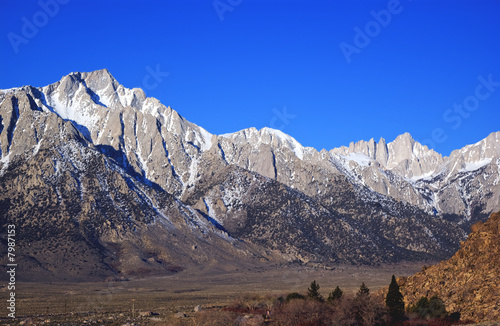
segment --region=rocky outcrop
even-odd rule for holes
[[[400,278],[398,282],[407,305],[414,304],[420,297],[425,296],[429,298],[435,295],[439,296],[445,303],[448,312],[460,312],[463,320],[469,319],[475,321],[500,321],[500,286],[499,282],[500,264],[500,212],[492,214],[485,223],[479,222],[472,226],[471,233],[466,241],[461,244],[461,249],[450,259],[433,266],[424,267],[422,271],[408,278]]]

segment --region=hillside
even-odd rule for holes
[[[459,251],[450,259],[433,266],[424,267],[422,271],[408,278],[402,278],[398,280],[406,304],[413,304],[422,296],[430,297],[437,295],[443,300],[449,312],[460,312],[464,320],[469,319],[477,322],[484,321],[500,321],[500,286],[499,282],[500,264],[500,211],[491,215],[485,223],[479,222],[472,226],[472,231],[467,240],[462,243]]]

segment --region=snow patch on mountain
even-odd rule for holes
[[[47,105],[42,104],[42,108],[53,111],[59,115],[62,118],[76,123],[75,127],[80,130],[85,137],[90,141],[90,132],[99,120],[98,116],[94,114],[95,109],[93,108],[91,103],[74,100],[78,95],[85,91],[82,85],[80,84],[76,92],[75,91],[70,98],[65,94],[61,94],[58,89],[47,97]],[[46,91],[46,89],[42,89],[42,91]],[[61,102],[60,98],[64,98]]]
[[[5,89],[0,89],[0,93],[10,93],[15,92],[22,89],[22,87],[15,87],[11,88]]]
[[[408,179],[409,181],[414,183],[418,181],[430,181],[434,175],[435,171],[430,171],[428,172],[418,176],[414,176]]]
[[[493,158],[486,158],[486,159],[476,162],[472,162],[466,163],[465,167],[462,169],[458,170],[459,173],[468,172],[474,171],[479,169],[485,166],[490,163],[491,163],[492,159]]]
[[[198,128],[199,133],[196,133],[196,139],[201,146],[201,150],[204,152],[210,150],[210,149],[212,145],[212,137],[213,135],[203,128],[198,126],[199,130]]]
[[[266,127],[261,130],[261,133],[267,133],[271,135],[277,139],[282,143],[286,144],[289,149],[301,160],[303,160],[304,154],[304,147],[295,139],[279,130]]]
[[[241,143],[246,142],[252,144],[256,150],[260,144],[265,144],[270,145],[276,149],[280,148],[285,148],[291,151],[298,159],[303,160],[305,155],[310,153],[317,152],[314,148],[306,147],[302,146],[298,141],[291,136],[286,134],[279,130],[271,128],[265,127],[260,130],[253,128],[244,129],[236,132],[217,135],[220,137],[229,139],[235,142]]]
[[[10,152],[6,155],[1,157],[0,162],[1,164],[2,162],[2,167],[0,171],[0,176],[3,176],[5,172],[9,165],[10,161],[10,157],[12,153],[13,152]]]
[[[348,156],[344,156],[347,160],[356,162],[359,166],[364,167],[368,167],[374,160],[367,156],[363,154],[359,153],[349,153],[349,155]]]

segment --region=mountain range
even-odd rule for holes
[[[485,221],[491,212],[500,209],[500,132],[493,133],[479,142],[454,151],[447,158],[420,144],[407,133],[390,142],[383,139],[357,142],[345,147],[319,151],[301,144],[279,130],[250,128],[226,135],[215,135],[185,119],[174,110],[136,88],[129,89],[118,83],[107,69],[86,73],[71,73],[55,83],[44,87],[25,86],[0,91],[0,225],[6,230],[8,224],[15,224],[18,231],[18,252],[25,279],[91,280],[175,273],[196,264],[253,264],[270,262],[327,265],[339,263],[376,264],[412,260],[422,261],[449,258],[467,236],[470,226],[478,221]],[[3,237],[0,246],[6,248],[7,240]]]

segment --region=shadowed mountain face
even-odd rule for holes
[[[15,223],[18,232],[20,259],[25,260],[27,278],[39,276],[72,279],[97,278],[170,273],[195,265],[237,261],[242,264],[264,261],[289,261],[368,264],[409,260],[437,259],[451,256],[466,235],[464,229],[499,205],[499,132],[478,143],[455,152],[447,159],[417,143],[406,133],[390,143],[361,142],[329,151],[302,147],[295,139],[277,130],[252,128],[232,134],[217,136],[185,120],[177,112],[146,96],[142,90],[124,88],[105,70],[88,73],[72,73],[54,84],[39,88],[27,86],[0,92],[0,208],[2,228]]]

